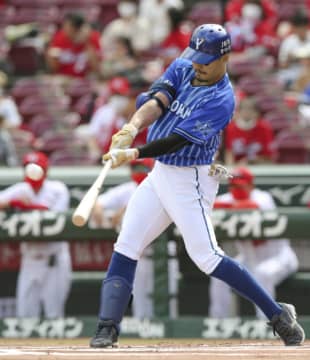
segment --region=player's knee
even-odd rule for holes
[[[222,258],[221,256],[214,252],[207,254],[204,258],[200,257],[196,259],[193,259],[199,269],[208,275],[210,275],[215,269],[220,262]]]

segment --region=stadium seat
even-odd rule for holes
[[[32,146],[33,142],[34,142],[35,138],[32,132],[22,129],[13,129],[15,130],[11,132],[11,137],[14,143],[19,146]]]
[[[41,137],[36,141],[35,146],[38,150],[42,151],[48,154],[50,154],[55,151],[64,151],[67,149],[76,153],[77,154],[85,151],[86,145],[79,139],[74,137],[71,132],[56,132],[55,129],[47,132]]]
[[[210,2],[200,1],[192,6],[192,8],[189,13],[188,15],[188,19],[190,20],[197,26],[204,23],[211,23],[220,24],[224,21],[223,20],[221,5],[219,2]]]
[[[73,111],[79,114],[81,118],[81,122],[84,123],[89,121],[94,108],[94,98],[93,94],[86,94],[80,98],[74,105],[72,108]]]
[[[10,0],[10,5],[15,7],[16,8],[42,8],[49,7],[57,5],[59,0]]]
[[[275,139],[274,144],[276,151],[276,159],[275,159],[277,163],[288,163],[292,164],[301,163],[309,163],[309,154],[306,143],[301,131],[294,131],[289,129],[285,129],[278,133]]]
[[[261,94],[256,98],[256,102],[259,109],[261,113],[268,113],[266,112],[281,110],[284,106],[284,102],[283,98],[281,94],[271,94],[265,93],[267,94]]]
[[[93,24],[97,24],[99,21],[101,12],[101,8],[99,6],[88,4],[83,4],[85,5],[75,6],[73,9],[72,6],[66,6],[61,8],[59,12],[59,16],[57,22],[58,24],[62,23],[63,20],[66,14],[73,11],[77,11],[83,14],[87,21]]]
[[[50,156],[49,160],[51,165],[55,165],[59,166],[64,165],[94,165],[98,164],[98,161],[90,156],[85,152],[84,154],[78,154],[75,152],[71,151],[67,150],[54,151]]]
[[[269,74],[265,76],[252,74],[253,75],[249,75],[243,76],[238,80],[238,86],[241,90],[249,95],[258,95],[263,94],[267,92],[272,93],[276,92],[278,93],[283,90],[283,85],[279,83],[279,82],[276,78],[272,78]]]
[[[24,98],[25,99],[28,96],[32,95],[33,96],[39,96],[41,92],[40,85],[37,79],[33,78],[23,78],[16,81],[10,92],[10,94],[14,99],[17,104],[20,104]]]
[[[27,123],[28,122],[36,115],[41,114],[41,115],[46,114],[48,114],[48,109],[46,104],[44,100],[39,96],[29,96],[25,98],[24,98],[21,103],[19,107],[19,110],[23,118],[23,121]]]
[[[73,107],[78,100],[83,96],[92,93],[92,85],[88,80],[78,79],[73,79],[67,87],[65,91],[66,95],[68,95],[71,99],[71,106]]]
[[[39,69],[41,65],[41,57],[36,48],[32,46],[24,45],[12,45],[8,52],[8,60],[12,67],[15,75],[34,75]]]
[[[27,128],[37,137],[41,137],[47,132],[54,127],[56,122],[54,118],[51,116],[47,114],[36,114],[27,124]]]
[[[275,59],[271,56],[263,56],[257,59],[241,59],[237,57],[236,58],[232,57],[228,65],[228,70],[231,76],[238,78],[242,76],[248,75],[253,76],[262,76],[262,75],[270,72],[273,68],[275,64]]]
[[[271,111],[264,114],[264,119],[268,121],[270,124],[272,128],[275,135],[279,133],[281,130],[288,129],[295,125],[297,122],[297,117],[295,113],[283,108],[283,109]]]

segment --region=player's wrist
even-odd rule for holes
[[[126,124],[121,128],[124,130],[128,131],[129,133],[132,137],[133,138],[135,138],[139,131],[137,127],[134,125],[130,123]]]

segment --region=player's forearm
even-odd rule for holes
[[[133,125],[139,130],[140,130],[147,127],[153,123],[155,121],[162,115],[163,111],[156,100],[154,99],[150,99],[138,109],[132,117],[129,123]],[[162,102],[163,107],[168,107],[169,103],[169,101],[164,94],[158,93],[156,95],[158,99]]]

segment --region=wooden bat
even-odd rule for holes
[[[95,203],[107,174],[111,167],[113,161],[108,160],[103,167],[100,172],[97,178],[83,197],[72,216],[72,220],[73,224],[80,227],[85,225],[88,220]]]

